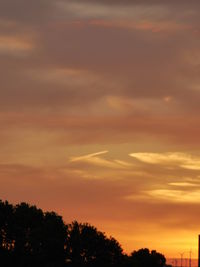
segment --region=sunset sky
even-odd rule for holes
[[[0,191],[0,199],[15,203],[24,201],[36,205],[45,210],[53,210],[62,215],[66,223],[75,219],[81,222],[89,222],[108,235],[113,235],[127,252],[144,247],[155,249],[169,257],[180,257],[180,253],[192,250],[192,256],[197,258],[197,236],[200,232],[200,15],[200,1],[195,0],[30,0],[0,0]]]

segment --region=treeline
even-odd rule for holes
[[[118,241],[111,237],[107,238],[105,234],[97,230],[95,227],[88,224],[82,224],[75,221],[70,224],[64,224],[62,217],[53,212],[44,212],[35,206],[31,206],[26,203],[15,205],[10,204],[6,201],[4,202],[0,200],[0,266],[5,267],[95,267],[162,267],[166,266],[166,260],[163,255],[155,251],[150,251],[146,248],[135,251],[130,255],[126,255],[123,251]]]

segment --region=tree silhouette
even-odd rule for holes
[[[86,223],[82,224],[75,221],[70,224],[64,224],[62,217],[53,212],[44,212],[36,207],[26,203],[22,203],[15,206],[8,203],[7,201],[3,202],[0,199],[0,266],[7,267],[86,267],[166,267],[166,260],[164,256],[154,250],[150,251],[146,248],[135,251],[129,256],[124,254],[120,244],[112,237],[107,238],[104,233],[99,231],[93,226]]]
[[[0,258],[5,267],[12,265],[12,252],[14,249],[14,245],[13,232],[12,227],[13,229],[13,206],[6,201],[7,202],[2,202],[0,199]]]
[[[66,226],[63,222],[62,217],[57,215],[56,213],[52,212],[51,213],[47,212],[44,217],[43,232],[42,237],[43,253],[44,261],[48,261],[49,262],[47,266],[63,266],[65,262],[66,256],[65,248],[66,246],[66,231],[67,227]]]
[[[59,266],[64,266],[65,262],[65,251],[66,227],[61,217],[56,214],[57,213],[51,212],[43,213],[42,209],[38,209],[34,206],[31,206],[25,203],[22,203],[14,207],[6,202],[0,201],[0,259],[4,266],[18,266],[22,267],[41,266]]]
[[[163,267],[166,265],[166,261],[165,256],[153,250],[150,253],[149,249],[145,248],[137,251],[134,251],[129,258],[129,264],[135,267]]]
[[[122,262],[123,258],[122,249],[118,242],[113,238],[107,238],[104,233],[100,232],[94,227],[88,224],[80,224],[76,221],[68,225],[67,247],[67,251],[68,265],[74,267],[81,267],[85,266],[94,267],[105,266],[103,267],[116,266],[120,266]]]

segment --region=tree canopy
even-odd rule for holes
[[[0,259],[4,262],[4,266],[8,265],[19,266],[62,266],[62,264],[65,260],[65,252],[66,230],[67,228],[62,219],[62,217],[53,212],[48,212],[44,213],[42,210],[24,203],[14,206],[2,201],[0,203]]]
[[[89,266],[94,266],[98,267],[103,266],[107,267],[112,266],[116,266],[122,262],[122,249],[118,242],[112,237],[108,238],[105,235],[105,234],[99,231],[94,227],[87,224],[80,224],[76,221],[68,225],[67,238],[67,254],[70,266],[76,267]]]
[[[1,266],[8,267],[14,266],[21,267],[69,267],[166,267],[166,260],[164,256],[154,250],[150,252],[147,248],[135,251],[129,256],[124,253],[118,241],[111,237],[107,237],[106,235],[87,223],[79,223],[75,221],[70,224],[65,224],[61,216],[53,212],[44,212],[36,207],[25,203],[14,205],[10,204],[6,201],[4,202],[0,200],[0,262]]]
[[[156,250],[149,251],[149,249],[145,248],[144,249],[140,249],[137,251],[132,252],[131,256],[130,257],[130,261],[132,265],[132,266],[139,267],[162,267],[166,265],[166,260],[164,256],[160,253],[156,252]]]

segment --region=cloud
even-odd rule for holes
[[[168,184],[172,186],[183,187],[194,187],[198,185],[198,184],[187,182],[172,182]]]
[[[169,106],[170,104],[171,109],[175,103],[172,102],[174,102],[172,97],[168,96],[157,98],[144,98],[140,97],[138,98],[134,98],[119,96],[113,95],[115,96],[108,96],[106,97],[106,101],[109,107],[117,112],[118,111],[122,113],[127,113],[129,114],[130,112],[134,113],[146,114],[146,113],[154,115],[157,111],[159,109],[162,113],[163,114],[169,114]],[[169,105],[167,105],[164,103],[168,103]]]
[[[0,34],[0,54],[23,55],[25,55],[33,50],[34,45],[30,41],[24,40],[22,39],[24,38],[11,37],[5,36],[1,36]]]
[[[1,37],[5,39],[5,30],[9,36],[2,48],[8,57],[1,57],[2,87],[5,89],[0,91],[1,109],[33,109],[42,111],[57,110],[71,111],[78,114],[82,108],[94,106],[99,104],[99,109],[105,110],[106,101],[110,96],[114,99],[130,99],[130,102],[138,102],[136,112],[149,112],[160,108],[160,113],[177,114],[184,112],[190,112],[193,108],[199,109],[199,93],[192,89],[199,84],[199,76],[195,66],[191,62],[187,65],[189,56],[185,56],[186,52],[198,50],[199,44],[192,38],[187,38],[193,34],[188,24],[177,21],[171,21],[168,16],[162,20],[149,18],[149,14],[161,14],[153,9],[150,13],[141,6],[137,17],[127,19],[125,11],[125,18],[112,18],[112,7],[107,14],[108,18],[81,19],[69,18],[66,14],[62,15],[57,1],[48,1],[41,0],[36,3],[32,3],[27,12],[23,12],[22,7],[26,8],[27,2],[20,0],[15,6],[15,11],[9,9],[10,2],[1,1],[2,9],[4,14],[3,21],[0,27],[3,32]],[[31,51],[26,48],[32,44],[33,51],[24,60],[11,59],[8,53],[26,53]],[[164,31],[164,35],[154,35],[155,31],[160,32]],[[74,2],[64,1],[66,5],[75,5]],[[44,12],[44,21],[37,20],[39,15],[43,16]],[[165,102],[169,105],[163,105],[163,99],[172,99]],[[20,19],[22,11],[25,15]],[[182,84],[182,78],[187,79]],[[196,79],[192,78],[196,72]],[[34,39],[33,44],[29,39]],[[15,80],[21,85],[16,85]],[[106,112],[110,112],[108,106]],[[31,17],[29,21],[27,14]],[[84,7],[83,11],[88,9]],[[132,108],[128,110],[129,114]]]
[[[194,7],[199,6],[199,2],[195,1],[197,0],[191,0],[189,3],[187,0],[183,0],[181,3],[181,7],[180,5],[180,1],[179,0],[169,1],[163,0],[165,1],[155,0],[123,0],[125,1],[119,0],[109,0],[111,1],[103,0],[85,0],[86,3],[95,4],[93,3],[103,4],[107,6],[130,6],[143,6],[144,8],[147,6],[151,6],[155,7],[156,6],[175,7],[179,7],[179,8],[188,6],[190,7]],[[76,0],[76,4],[77,3],[83,2],[80,0]]]
[[[188,192],[183,191],[179,190],[160,189],[159,189],[155,190],[154,190],[146,192],[147,194],[148,195],[153,198],[169,202],[175,202],[192,203],[200,203],[200,190],[199,190]]]
[[[173,2],[165,1],[160,2],[160,0],[123,0],[125,1],[119,0],[110,0],[109,2],[106,0],[84,0],[87,2],[93,2],[93,3],[97,2],[107,4],[120,4],[124,5],[129,4],[136,5],[134,4],[139,4],[144,5],[142,4],[152,5],[156,4],[167,5],[175,5],[180,4],[179,0],[174,0]],[[199,3],[195,0],[191,0],[190,4],[197,4]],[[183,4],[188,4],[188,2],[187,0],[183,0],[182,3]],[[76,0],[76,2],[81,2],[81,0]]]
[[[189,154],[183,153],[137,153],[131,153],[130,156],[135,158],[143,162],[151,164],[173,165],[175,165],[186,169],[195,170],[200,170],[200,157],[196,156],[193,156]]]
[[[87,162],[88,159],[92,159],[91,158],[96,156],[99,155],[105,154],[109,152],[110,151],[100,151],[102,152],[98,152],[82,156],[78,157],[72,157],[70,161],[72,162],[79,161],[85,161],[86,160]]]
[[[182,23],[166,21],[156,21],[150,20],[142,21],[144,20],[139,21],[130,19],[91,19],[84,22],[80,20],[73,22],[71,22],[71,25],[76,25],[82,27],[87,27],[91,26],[98,27],[107,28],[111,28],[115,29],[116,28],[133,31],[145,31],[155,33],[163,33],[161,32],[169,33],[180,32],[188,30],[188,31],[191,30],[191,25]]]
[[[199,122],[198,118],[189,119],[190,121],[190,128],[188,128],[185,122],[188,118],[185,117],[175,118],[160,116],[162,117],[158,117],[139,115],[133,115],[131,116],[126,114],[122,116],[114,114],[89,115],[83,110],[82,115],[64,114],[55,111],[39,113],[38,109],[34,113],[29,110],[29,112],[1,112],[0,114],[1,124],[8,136],[12,136],[12,133],[16,132],[23,131],[25,136],[32,131],[34,132],[35,136],[40,136],[40,133],[53,136],[57,145],[87,144],[89,145],[98,143],[102,145],[111,143],[115,144],[134,143],[138,142],[139,143],[152,144],[151,151],[155,151],[153,148],[158,139],[160,143],[164,142],[171,147],[166,150],[174,149],[174,144],[178,149],[195,150],[199,147],[199,131],[196,126]],[[148,161],[152,160],[147,152]],[[153,153],[154,162],[157,155]],[[162,153],[158,153],[159,160]],[[166,161],[166,154],[163,155]],[[181,165],[186,165],[184,160],[184,164],[178,164]],[[144,158],[144,154],[140,155]]]
[[[99,155],[103,155],[108,153],[109,151],[105,150],[107,151],[102,151],[86,155],[77,157],[72,157],[70,160],[71,163],[76,162],[81,162],[103,167],[118,169],[125,169],[130,167],[134,165],[122,160],[113,159],[115,160],[109,160],[98,157]]]
[[[51,17],[55,11],[55,4],[54,6],[55,1],[53,0],[40,0],[32,2],[28,2],[24,0],[19,0],[16,2],[11,1],[13,0],[0,0],[0,15],[1,19],[3,19],[13,21],[26,23],[30,25],[34,23],[40,23],[46,19]]]
[[[108,5],[104,3],[106,2],[100,2],[98,1],[94,2],[84,1],[86,2],[80,1],[60,1],[58,2],[58,6],[63,12],[63,14],[68,14],[70,18],[82,19],[101,18],[121,18],[134,17],[138,18],[138,15],[142,15],[140,14],[145,12],[138,6],[130,5],[130,6],[125,4],[119,7],[118,5]],[[156,14],[155,10],[150,10]]]

